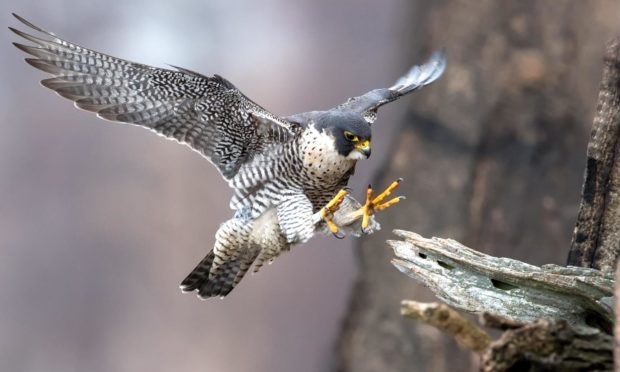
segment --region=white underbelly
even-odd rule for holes
[[[278,221],[276,208],[270,208],[254,221],[249,243],[256,247],[260,247],[260,253],[254,265],[254,272],[258,272],[265,262],[270,263],[284,251],[288,251],[290,247],[285,238],[282,236]]]
[[[281,241],[285,241],[281,234],[281,232],[278,221],[276,208],[272,207],[267,210],[253,222],[253,228],[249,238],[251,242],[262,247],[268,247],[277,245],[281,245]]]

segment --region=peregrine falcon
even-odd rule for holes
[[[389,88],[373,90],[326,111],[314,111],[283,117],[272,114],[248,98],[229,81],[218,75],[208,76],[175,66],[170,69],[157,68],[106,55],[68,42],[14,14],[17,19],[42,35],[33,36],[13,28],[9,29],[34,45],[13,44],[21,50],[35,57],[25,59],[28,64],[54,76],[41,81],[42,85],[73,101],[76,107],[96,113],[99,118],[141,126],[189,147],[207,159],[215,166],[234,192],[230,205],[235,215],[221,225],[216,234],[214,247],[180,285],[184,292],[196,292],[201,299],[226,296],[240,281],[253,264],[256,271],[293,245],[305,242],[317,232],[330,232],[339,237],[346,231],[354,234],[369,233],[378,228],[373,215],[399,202],[403,197],[388,199],[400,181],[393,182],[386,190],[375,197],[369,185],[364,205],[351,198],[346,187],[358,160],[368,158],[371,153],[371,124],[375,121],[378,108],[435,81],[442,75],[446,65],[444,51],[435,52],[427,63],[414,67]]]

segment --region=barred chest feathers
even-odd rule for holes
[[[331,188],[339,184],[344,176],[348,174],[356,162],[355,158],[342,156],[336,149],[334,139],[331,134],[325,131],[317,130],[312,123],[304,132],[301,139],[301,155],[303,159],[303,166],[304,178],[313,186],[319,189]]]

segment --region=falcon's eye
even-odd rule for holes
[[[353,142],[358,142],[359,140],[359,138],[355,135],[348,131],[345,131],[344,134],[345,137],[348,141]]]

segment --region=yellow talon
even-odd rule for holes
[[[387,197],[396,189],[398,188],[402,179],[399,178],[399,179],[393,182],[387,187],[385,191],[377,196],[372,202],[372,203],[376,205],[380,203]]]
[[[362,210],[362,229],[366,230],[369,224],[369,218],[372,213],[372,203],[374,202],[372,197],[373,191],[370,185],[369,184],[367,191],[367,195],[365,205],[361,208]]]
[[[405,197],[396,197],[398,198],[394,198],[385,203],[379,205],[374,208],[375,212],[379,212],[399,203]]]
[[[325,216],[322,216],[327,225],[329,230],[334,234],[336,234],[339,232],[339,228],[338,227],[328,216],[324,215]]]
[[[362,216],[362,221],[361,225],[363,231],[368,228],[371,216],[378,212],[388,208],[399,203],[405,197],[396,197],[384,203],[381,202],[390,195],[399,186],[402,179],[399,179],[391,184],[380,194],[373,199],[373,191],[370,185],[367,190],[366,201],[364,205],[355,213]]]
[[[348,192],[346,190],[342,189],[337,194],[330,202],[328,202],[324,209],[328,210],[332,214],[338,210],[340,204],[341,204]]]
[[[343,201],[348,192],[344,189],[339,191],[335,197],[331,200],[321,209],[320,214],[321,218],[326,222],[328,228],[335,236],[341,238],[338,234],[339,230],[338,226],[332,221],[332,217],[335,212],[339,209],[340,205]]]

